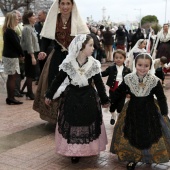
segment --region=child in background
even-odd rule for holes
[[[110,87],[109,91],[109,95],[111,102],[110,111],[112,115],[110,123],[113,125],[114,125],[117,115],[115,112],[116,109],[118,113],[120,113],[122,109],[125,102],[126,94],[123,96],[122,100],[115,105],[112,105],[112,98],[114,98],[114,92],[119,85],[120,85],[123,80],[124,76],[125,76],[131,72],[130,69],[125,66],[124,67],[125,58],[126,60],[126,55],[125,51],[119,49],[115,51],[113,55],[113,61],[116,63],[112,66],[109,66],[106,70],[101,73],[102,74],[102,78],[103,77],[109,76],[108,77],[106,84]]]
[[[133,71],[133,64],[136,57],[139,53],[147,52],[146,51],[145,47],[146,49],[146,40],[144,39],[139,39],[135,45],[130,51],[128,54],[128,57],[126,61],[126,65],[129,69],[130,68],[131,71]]]
[[[135,69],[133,73],[131,73],[124,77],[124,80],[115,92],[115,97],[112,101],[116,106],[117,100],[120,101],[121,99],[127,92],[130,93],[130,100],[126,103],[119,116],[114,129],[112,141],[110,151],[115,154],[117,154],[120,161],[128,161],[127,170],[134,170],[137,162],[149,163],[155,163],[157,164],[162,163],[169,162],[170,158],[170,121],[168,117],[168,108],[165,95],[160,81],[154,74],[154,67],[152,59],[150,54],[145,53],[141,53],[136,57],[135,62]],[[156,96],[157,100],[153,97]]]
[[[162,58],[156,59],[154,61],[155,74],[159,79],[160,77],[160,79],[162,82],[162,86],[165,87],[164,79],[165,79],[164,69],[167,62],[167,58],[164,56],[160,57]]]

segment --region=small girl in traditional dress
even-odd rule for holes
[[[139,53],[143,53],[146,52],[146,48],[145,50],[146,44],[146,40],[144,39],[139,39],[135,45],[130,51],[128,54],[128,56],[126,61],[126,65],[129,69],[130,68],[131,71],[133,71],[134,65],[133,67],[134,61],[136,57]]]
[[[62,98],[61,103],[59,108],[59,112],[58,123],[56,129],[56,152],[62,155],[71,157],[72,163],[78,163],[80,157],[95,155],[106,149],[107,140],[106,133],[102,117],[101,103],[103,107],[109,107],[109,100],[100,74],[101,70],[101,66],[100,62],[95,59],[91,56],[94,50],[93,43],[93,39],[89,35],[81,34],[74,38],[69,47],[69,52],[66,58],[59,67],[60,71],[54,80],[47,92],[45,102],[48,106],[50,104],[54,94],[58,89],[62,82],[68,77],[70,83],[62,94]],[[94,89],[94,84],[97,90]]]
[[[112,105],[112,98],[114,98],[114,92],[121,83],[126,75],[130,73],[131,73],[130,69],[125,66],[124,63],[126,59],[126,52],[123,50],[119,49],[115,51],[113,55],[113,59],[115,64],[105,69],[107,70],[102,71],[102,77],[104,77],[108,76],[108,78],[106,84],[110,87],[109,90],[109,95],[111,102],[110,111],[112,115],[110,122],[111,125],[114,125],[117,115],[117,113],[120,113],[124,105],[126,97],[126,93],[122,98],[123,99],[116,104]]]
[[[154,74],[154,69],[153,62],[151,56],[147,53],[142,53],[136,56],[135,62],[135,66],[136,70],[124,77],[124,80],[115,92],[115,97],[112,101],[116,103],[120,100],[122,96],[128,92],[131,96],[129,101],[125,105],[122,111],[119,116],[116,124],[115,125],[110,151],[115,154],[117,154],[120,161],[128,161],[127,168],[129,170],[134,170],[137,162],[152,163],[162,163],[169,162],[170,158],[170,121],[168,117],[168,108],[166,100],[160,80]],[[156,99],[153,97],[156,96]]]

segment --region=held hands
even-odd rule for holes
[[[102,108],[106,108],[110,107],[110,103],[109,103],[102,105]]]
[[[50,106],[51,102],[52,101],[48,98],[45,98],[45,104],[49,106]]]
[[[40,60],[44,60],[46,57],[48,55],[44,52],[40,52],[38,55],[38,59]]]

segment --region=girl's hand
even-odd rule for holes
[[[40,60],[44,60],[46,57],[48,55],[44,52],[40,52],[38,55],[38,59]]]
[[[47,98],[45,98],[45,104],[49,106],[50,106],[51,102],[51,100]]]
[[[102,105],[102,108],[108,108],[110,105],[110,103]]]

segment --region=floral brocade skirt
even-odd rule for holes
[[[20,73],[19,59],[18,58],[14,58],[2,57],[2,59],[4,66],[4,72],[8,75],[13,75],[17,72],[19,75]]]
[[[157,143],[152,144],[151,148],[142,150],[140,150],[130,144],[128,140],[124,138],[123,127],[124,129],[124,121],[126,116],[126,112],[128,105],[129,102],[127,102],[124,107],[118,118],[118,119],[115,125],[112,140],[110,150],[111,153],[117,154],[120,161],[131,161],[135,162],[154,163],[162,163],[169,162],[170,158],[170,121],[168,117],[169,116],[164,116],[160,115],[160,120],[162,128],[162,136]]]

